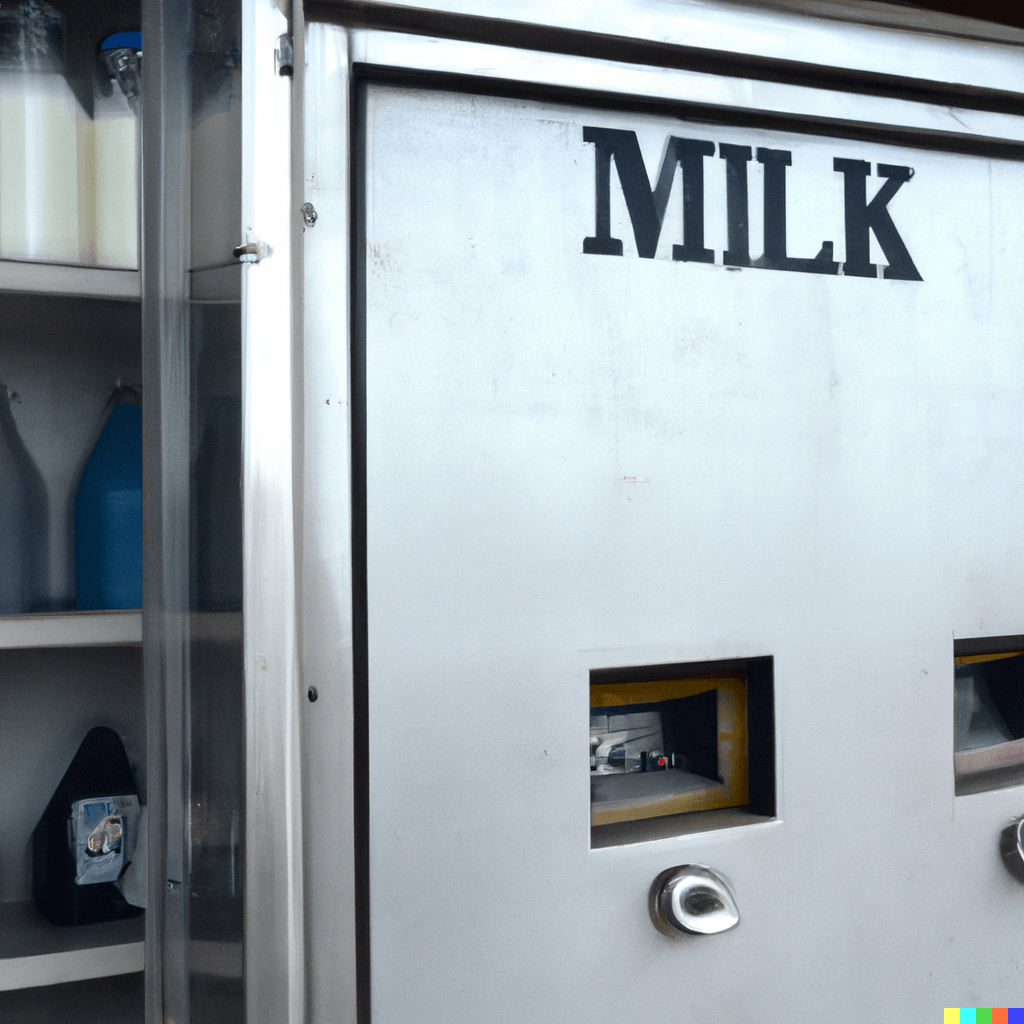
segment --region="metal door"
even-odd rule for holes
[[[691,1021],[934,1020],[943,1006],[1007,1004],[1017,998],[1024,889],[999,864],[998,831],[1024,807],[1019,788],[953,795],[953,638],[1022,634],[1019,509],[1024,438],[1019,409],[1022,170],[1014,159],[782,129],[751,115],[731,126],[630,109],[369,82],[357,98],[354,388],[357,622],[357,811],[366,827],[371,1019],[397,1024],[611,1020]],[[772,658],[775,814],[728,819],[730,825],[599,847],[592,843],[586,746],[593,671]],[[742,921],[725,934],[670,939],[653,928],[647,905],[650,883],[666,868],[695,862],[720,871],[733,885]],[[677,139],[694,145],[674,164]]]

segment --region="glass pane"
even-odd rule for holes
[[[242,650],[241,385],[241,329],[238,303],[193,304],[192,323],[193,379],[193,550],[190,683],[191,860],[190,869],[189,931],[191,959],[190,1008],[192,1021],[243,1021],[242,934],[243,923],[242,840],[244,833],[244,688]]]
[[[235,0],[204,0],[194,8],[193,32],[191,241],[192,493],[190,550],[191,556],[190,762],[189,1019],[194,1022],[244,1021],[242,954],[243,923],[244,695],[242,640],[241,369],[241,319],[239,298],[234,287],[205,283],[223,273],[240,238],[241,196],[240,5]]]
[[[203,1022],[243,1021],[244,721],[242,653],[241,338],[238,265],[231,254],[240,237],[240,5],[234,0],[144,0],[144,31],[147,35],[145,147],[146,199],[146,277],[144,333],[150,375],[161,401],[147,422],[147,454],[154,506],[147,576],[147,691],[151,700],[151,747],[160,744],[166,806],[159,809],[160,861],[152,864],[149,889],[161,915],[148,934],[161,944],[159,957],[149,960],[147,1021]]]

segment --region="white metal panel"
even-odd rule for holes
[[[1021,633],[1023,543],[1018,525],[1024,433],[1017,410],[1024,360],[1018,341],[1020,274],[1012,234],[1024,215],[1021,163],[529,102],[373,86],[368,89],[365,132],[368,650],[373,1012],[390,1024],[574,1020],[932,1020],[937,1007],[1013,1002],[1023,891],[998,863],[998,831],[1020,807],[1019,789],[953,798],[952,636]],[[584,768],[589,668],[770,654],[775,660],[780,821],[600,850],[589,849],[589,783]],[[594,232],[594,148],[582,139],[585,124],[636,131],[652,179],[669,135],[789,150],[789,255],[812,257],[826,238],[845,261],[841,157],[916,168],[889,208],[923,282],[725,268],[724,160],[706,159],[706,244],[717,252],[715,266],[671,260],[680,231],[678,182],[655,259],[638,259],[622,199],[613,198],[613,227],[625,256],[583,255],[582,240]],[[673,943],[655,931],[647,917],[646,890],[661,869],[689,861],[720,868],[735,884],[743,923],[724,936]],[[750,164],[751,255],[761,236],[759,167]]]

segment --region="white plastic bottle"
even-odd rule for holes
[[[62,54],[63,26],[60,14],[42,0],[23,0],[22,5],[0,6],[0,256],[74,263],[80,261],[78,187],[78,125],[80,108],[65,77]]]
[[[141,34],[137,32],[122,32],[109,37],[100,44],[100,55],[106,72],[110,77],[109,88],[97,93],[94,100],[94,116],[92,121],[94,174],[92,185],[95,208],[95,262],[101,266],[131,269],[138,268],[139,137],[138,130],[141,78]]]

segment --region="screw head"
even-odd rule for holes
[[[304,224],[308,227],[313,227],[318,219],[318,215],[312,203],[306,202],[300,207],[300,211],[303,217]]]

